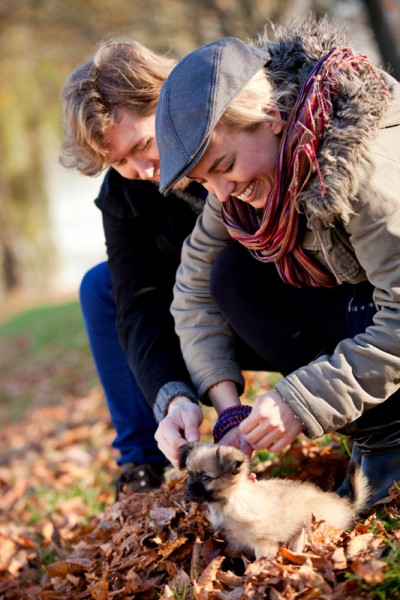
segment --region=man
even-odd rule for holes
[[[91,348],[117,435],[113,444],[120,454],[117,462],[123,468],[117,483],[117,498],[125,484],[133,492],[152,490],[162,484],[164,471],[168,463],[158,448],[153,435],[172,398],[175,405],[184,404],[191,428],[196,424],[193,435],[188,430],[184,437],[189,441],[196,441],[202,416],[180,349],[169,308],[183,241],[191,231],[204,203],[206,193],[201,186],[184,181],[167,200],[158,192],[159,159],[155,136],[155,111],[160,89],[174,64],[173,59],[155,54],[140,44],[128,39],[112,39],[103,43],[89,60],[73,72],[63,87],[65,139],[63,143],[61,161],[64,166],[77,169],[83,174],[94,176],[108,168],[96,204],[102,212],[108,261],[93,268],[84,276],[80,289],[80,301]]]

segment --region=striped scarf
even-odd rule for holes
[[[325,196],[326,190],[319,167],[317,155],[320,140],[324,133],[326,125],[332,113],[332,99],[335,94],[337,78],[350,67],[357,70],[361,64],[377,73],[366,57],[355,55],[350,48],[336,48],[319,60],[301,89],[297,100],[289,116],[280,145],[274,185],[266,199],[260,225],[253,207],[233,197],[223,204],[222,218],[232,238],[246,246],[254,257],[263,262],[274,262],[283,281],[296,287],[304,285],[316,287],[334,287],[336,283],[333,275],[301,248],[301,232],[299,228],[299,213],[296,206],[296,200],[315,171],[319,178],[321,194]]]

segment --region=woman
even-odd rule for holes
[[[372,503],[386,495],[393,481],[400,478],[400,338],[400,85],[350,48],[343,36],[325,21],[310,20],[277,29],[274,42],[262,37],[256,45],[246,45],[232,38],[220,39],[189,54],[171,73],[161,91],[156,116],[156,131],[160,157],[160,190],[167,193],[184,175],[199,182],[211,193],[202,216],[185,245],[176,284],[173,312],[186,364],[202,398],[210,398],[219,414],[215,430],[216,441],[278,452],[292,442],[301,431],[313,438],[334,430],[349,434],[355,442],[353,456],[372,482]],[[249,344],[273,369],[284,375],[272,391],[257,398],[252,411],[240,405],[243,381],[237,360],[233,333]],[[171,440],[175,426],[166,417],[155,434],[162,451],[174,461],[177,452]],[[349,490],[345,481],[338,493],[345,494]]]

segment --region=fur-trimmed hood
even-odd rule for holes
[[[298,207],[301,212],[305,212],[310,226],[331,225],[339,218],[346,223],[353,212],[353,204],[358,192],[361,170],[367,166],[369,159],[369,148],[380,127],[388,126],[383,120],[396,84],[395,80],[375,68],[350,69],[340,75],[334,100],[333,115],[326,127],[318,152],[318,158],[321,175],[326,188],[326,194],[322,193],[319,177],[313,177],[298,198]],[[343,30],[323,19],[319,21],[311,17],[307,20],[284,26],[272,26],[273,38],[269,36],[268,27],[254,44],[268,51],[271,58],[265,70],[276,86],[292,90],[294,99],[317,61],[335,47],[351,47]]]

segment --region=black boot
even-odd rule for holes
[[[372,490],[372,494],[369,503],[371,505],[389,495],[389,490],[393,485],[395,481],[400,481],[400,449],[394,451],[383,453],[362,453],[361,466],[362,471],[369,480]]]
[[[369,506],[382,499],[388,496],[390,488],[395,481],[400,481],[400,448],[389,452],[373,453],[362,452],[357,444],[354,442],[350,464],[357,463],[361,466],[362,472],[367,478],[371,487],[371,497],[368,503]],[[349,481],[347,477],[336,491],[339,496],[347,496],[351,497],[352,493]]]
[[[123,471],[116,481],[116,500],[118,501],[121,492],[124,490],[129,493],[146,492],[152,491],[160,487],[164,481],[164,471],[169,463],[164,461],[154,464],[145,464],[127,463],[122,466]]]
[[[339,431],[353,440],[353,453],[351,459],[357,461],[361,466],[362,471],[369,480],[372,492],[369,506],[389,495],[389,490],[395,481],[400,481],[400,413],[399,409],[400,393],[400,388],[389,398],[374,408],[365,412],[356,420],[348,424]],[[351,494],[348,483],[346,479],[336,492],[342,497]]]
[[[352,468],[353,464],[360,465],[362,456],[361,451],[358,446],[354,441],[350,461],[347,472],[349,473]],[[346,474],[346,478],[343,481],[339,488],[334,492],[341,497],[352,497],[352,491],[350,483],[348,478]]]

